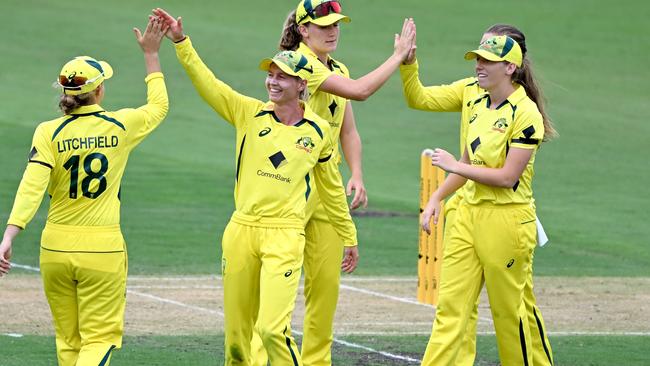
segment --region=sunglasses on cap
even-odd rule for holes
[[[339,2],[335,0],[332,0],[323,2],[315,7],[316,8],[311,9],[311,1],[306,1],[305,6],[306,14],[301,17],[297,22],[299,24],[305,19],[309,16],[313,19],[315,19],[326,16],[332,13],[340,14],[342,10],[341,6]]]
[[[93,78],[89,79],[83,76],[77,76],[74,73],[68,76],[62,75],[59,76],[59,85],[65,89],[72,90],[80,90],[82,86],[93,83],[103,76],[103,74],[100,74]]]

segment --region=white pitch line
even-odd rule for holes
[[[36,272],[40,272],[40,269],[36,267],[31,267],[33,266],[19,264],[15,263],[11,263],[11,266],[15,268],[19,268],[22,269]]]
[[[368,347],[354,343],[335,338],[334,337],[333,342],[349,347],[365,350],[365,351],[378,354],[389,358],[413,362],[421,362],[421,360],[394,354],[387,352],[381,351]],[[213,314],[218,314],[224,318],[223,312],[192,305],[177,301],[164,298],[135,291],[129,290],[127,292],[136,295],[179,306]],[[297,330],[292,330],[293,333],[301,336],[304,334]]]
[[[421,303],[414,299],[405,298],[388,295],[383,293],[372,291],[351,286],[341,284],[340,288],[358,292],[378,297],[385,298],[396,301],[414,305],[423,306],[428,308],[435,309],[436,307],[429,304],[425,304]],[[492,324],[492,319],[490,318],[482,317],[478,317],[479,320]]]
[[[23,334],[13,333],[6,333],[2,334],[2,335],[14,338],[22,338],[23,336]]]
[[[127,292],[132,294],[170,304],[175,305],[186,308],[203,312],[220,315],[222,317],[224,317],[224,313],[220,311],[215,310],[192,305],[177,301],[169,299],[136,291],[127,288]]]
[[[361,277],[349,276],[340,277],[342,282],[410,282],[416,285],[418,279],[409,277],[384,277],[386,278],[380,277]]]
[[[166,286],[168,285],[127,285],[128,289],[168,289],[172,290],[177,289],[213,289],[218,290],[223,288],[221,286],[205,285],[186,286],[178,285],[172,285]]]

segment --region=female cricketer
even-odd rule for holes
[[[351,79],[346,65],[330,56],[338,46],[340,22],[349,22],[350,18],[343,14],[339,0],[301,0],[293,11],[289,13],[285,22],[279,46],[280,50],[294,50],[306,56],[313,68],[313,73],[308,74],[308,86],[310,94],[308,103],[312,110],[329,122],[332,140],[335,144],[333,157],[338,165],[341,160],[338,143],[339,139],[351,175],[345,190],[349,196],[354,190],[354,196],[350,205],[351,209],[367,205],[367,194],[363,183],[361,158],[362,152],[361,140],[356,126],[351,103],[348,99],[364,100],[377,90],[397,68],[407,55],[413,45],[414,25],[411,19],[405,20],[401,35],[396,38],[394,53],[376,70],[357,80]],[[307,206],[305,230],[306,240],[304,255],[304,291],[306,304],[301,352],[305,365],[331,365],[331,346],[333,338],[333,322],[339,293],[340,271],[351,273],[356,267],[359,256],[357,246],[345,246],[338,237],[326,214],[316,189],[312,194]],[[253,365],[262,366],[267,364],[267,358],[259,336],[254,334],[252,346],[254,356]]]
[[[479,84],[476,77],[459,80],[449,85],[434,86],[424,87],[419,80],[418,67],[413,51],[400,69],[406,98],[409,106],[416,109],[439,112],[448,111],[461,111],[461,155],[464,151],[465,127],[469,125],[467,121],[473,117],[469,115],[469,109],[461,106],[478,98],[486,92]],[[537,306],[533,288],[532,270],[530,271],[524,289],[524,299],[531,335],[533,360],[535,365],[553,365],[552,350],[545,332],[544,321],[540,310]],[[533,100],[538,101],[540,113],[547,119],[542,100],[541,93],[533,76],[529,59],[526,55],[526,46],[524,34],[514,26],[503,24],[496,24],[487,29],[483,35],[482,42],[493,36],[500,35],[508,35],[520,45],[524,57],[523,62],[526,73],[519,76],[527,76],[529,80],[516,80],[526,86],[527,94],[534,96]],[[468,320],[467,330],[464,334],[462,342],[455,360],[455,365],[470,366],[474,364],[476,348],[476,340],[477,302]],[[445,243],[450,236],[450,229],[453,225],[457,207],[462,198],[462,189],[459,189],[445,205]],[[551,129],[545,133],[555,135],[555,131]]]
[[[224,232],[222,244],[222,268],[224,288],[225,350],[226,365],[249,365],[251,361],[251,339],[254,325],[273,365],[302,365],[301,357],[291,334],[291,316],[295,303],[301,271],[305,241],[304,219],[306,203],[313,192],[312,179],[321,197],[329,222],[344,245],[353,246],[357,244],[356,230],[349,213],[344,189],[333,156],[335,146],[329,124],[299,98],[307,92],[308,74],[313,72],[314,66],[304,55],[291,51],[282,51],[272,58],[263,60],[259,67],[267,71],[266,86],[270,102],[266,103],[237,93],[215,77],[202,61],[183,32],[181,18],[175,19],[161,9],[155,9],[154,14],[164,18],[170,27],[168,37],[174,41],[178,58],[202,98],[226,120],[236,128],[235,211]]]
[[[41,202],[46,188],[51,198],[47,221],[41,237],[40,266],[45,291],[54,319],[58,362],[60,366],[87,365],[109,365],[112,350],[121,348],[125,302],[127,267],[126,245],[120,229],[120,184],[130,152],[161,123],[168,110],[168,97],[158,57],[158,50],[166,29],[164,22],[151,19],[143,35],[134,28],[137,40],[144,53],[147,76],[147,104],[135,109],[123,109],[113,112],[106,111],[99,105],[104,97],[104,81],[114,74],[108,63],[85,56],[77,57],[65,64],[59,74],[58,83],[63,93],[58,104],[65,116],[39,124],[35,132],[26,170],[23,176],[0,248],[0,272],[7,273],[14,239],[32,219]]]
[[[465,59],[477,59],[475,83],[484,91],[462,105],[461,112],[470,117],[463,120],[462,132],[464,152],[460,162],[444,150],[436,149],[431,163],[451,173],[440,188],[433,193],[422,215],[422,228],[429,233],[430,218],[439,214],[441,200],[461,187],[464,193],[457,206],[453,225],[449,228],[441,274],[440,298],[431,336],[422,365],[455,365],[465,331],[482,286],[486,284],[497,335],[499,354],[503,365],[532,364],[531,337],[524,297],[524,289],[532,271],[532,255],[536,242],[535,212],[531,186],[535,153],[540,143],[555,134],[549,118],[540,112],[540,101],[521,46],[511,37],[504,35],[493,35],[485,39],[477,49],[466,54]]]

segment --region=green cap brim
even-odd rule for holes
[[[295,72],[287,65],[281,62],[274,60],[270,58],[265,58],[267,59],[263,59],[260,63],[259,68],[264,71],[269,71],[270,69],[271,64],[275,64],[277,66],[285,73],[289,75],[298,77],[302,79],[299,74]]]
[[[104,77],[105,81],[106,79],[110,79],[113,75],[113,70],[111,66],[105,61],[98,61],[98,62],[101,66],[103,70]]]

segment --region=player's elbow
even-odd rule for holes
[[[371,91],[361,88],[356,90],[355,90],[350,94],[349,99],[356,101],[364,101],[368,99],[372,94]]]
[[[503,188],[511,188],[515,186],[518,182],[520,177],[514,174],[505,174],[500,177],[500,178],[497,183],[497,186]]]

